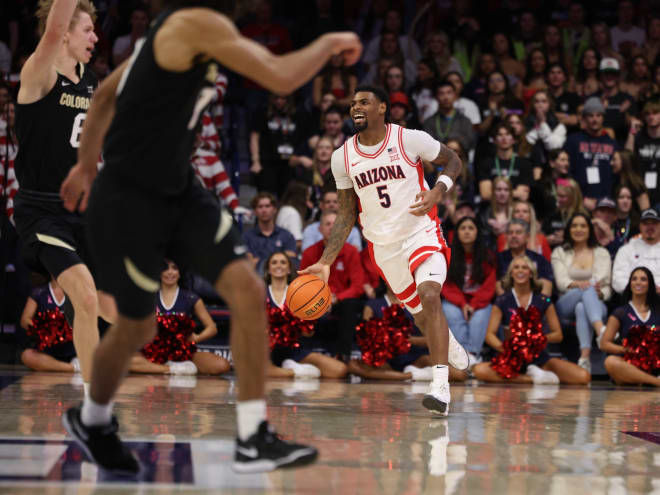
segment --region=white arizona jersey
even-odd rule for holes
[[[409,237],[423,229],[438,226],[436,206],[426,216],[416,216],[410,213],[410,206],[416,202],[415,197],[420,191],[430,189],[425,180],[421,159],[431,161],[438,157],[442,144],[423,131],[409,129],[393,124],[387,124],[386,135],[384,141],[374,146],[363,146],[359,144],[357,134],[345,142],[343,146],[334,151],[331,162],[333,174],[338,189],[354,188],[358,198],[359,218],[366,239],[375,244],[388,244]]]

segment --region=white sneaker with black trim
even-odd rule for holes
[[[437,381],[430,382],[430,387],[422,402],[423,406],[430,410],[432,413],[443,416],[447,416],[450,402],[450,390],[449,383],[447,382],[438,383]]]

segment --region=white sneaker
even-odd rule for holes
[[[577,364],[584,369],[590,374],[591,374],[591,365],[590,358],[588,357],[580,357]]]
[[[460,371],[464,371],[468,369],[470,362],[468,353],[458,341],[454,337],[450,329],[449,330],[449,339],[448,358],[449,364]]]
[[[404,368],[403,373],[412,373],[412,381],[432,381],[433,377],[432,371],[432,367],[428,367],[420,368],[413,365],[409,365]]]
[[[294,373],[294,377],[299,378],[319,378],[321,374],[320,370],[315,366],[310,364],[306,364],[298,363],[291,359],[287,359],[282,362],[282,368],[287,369],[291,369]]]
[[[196,375],[198,371],[196,365],[191,361],[185,361],[175,362],[169,361],[165,364],[170,368],[170,374],[175,375]]]
[[[74,357],[70,362],[74,369],[74,373],[81,373],[81,367],[79,359],[76,357]]]
[[[534,384],[559,384],[559,380],[558,376],[554,373],[550,371],[544,370],[535,365],[528,365],[527,368],[526,374],[530,376]]]
[[[422,402],[423,405],[433,413],[438,415],[447,416],[450,402],[450,388],[448,382],[439,383],[435,381],[430,383],[430,387]]]

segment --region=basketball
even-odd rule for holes
[[[319,318],[327,311],[330,306],[331,300],[331,293],[329,287],[323,280],[316,276],[311,274],[304,274],[293,280],[287,289],[286,298],[286,303],[291,313],[298,318],[305,320],[314,320]]]

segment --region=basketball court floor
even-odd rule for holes
[[[79,378],[64,374],[30,373],[6,368],[0,374],[0,493],[54,495],[203,493],[414,494],[421,493],[446,494],[660,494],[660,391],[648,388],[619,388],[602,381],[587,388],[544,386],[499,386],[471,383],[452,386],[451,414],[448,418],[434,419],[419,404],[427,384],[410,383],[307,381],[269,381],[267,389],[270,419],[283,436],[316,445],[321,450],[317,464],[305,468],[255,475],[238,475],[231,470],[235,424],[234,406],[236,386],[234,378],[145,376],[130,376],[121,388],[115,409],[121,425],[121,432],[144,466],[137,479],[116,479],[87,462],[81,452],[64,434],[60,415],[83,395]]]

